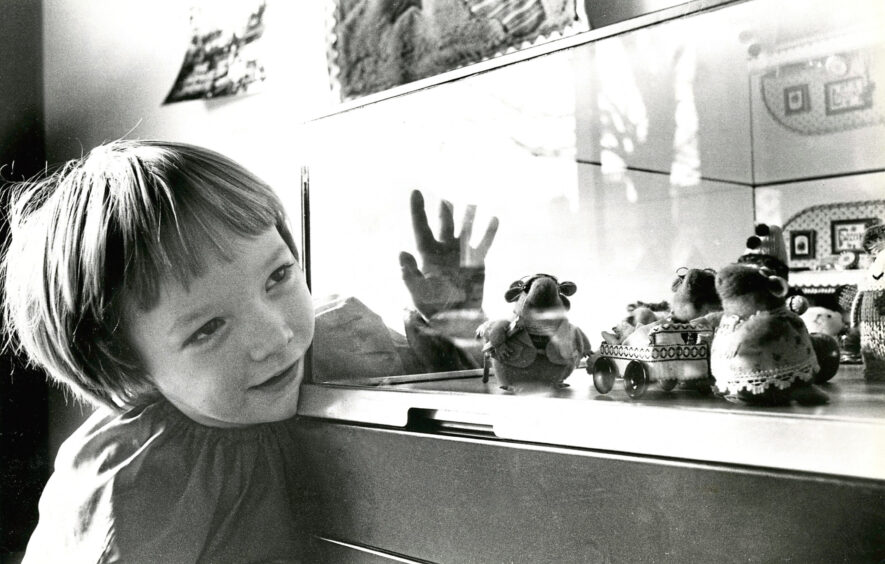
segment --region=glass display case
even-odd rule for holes
[[[651,387],[637,399],[619,384],[601,394],[590,370],[607,333],[640,305],[666,312],[676,271],[683,267],[718,270],[739,260],[757,223],[782,226],[792,282],[813,304],[844,312],[836,299],[817,302],[814,286],[853,286],[868,263],[850,229],[885,221],[885,5],[870,1],[824,2],[753,0],[742,2],[669,2],[661,10],[628,18],[512,55],[475,73],[462,70],[410,91],[349,106],[305,124],[309,172],[310,281],[318,309],[312,380],[303,387],[300,412],[312,426],[322,421],[477,440],[483,444],[536,445],[606,458],[614,453],[656,463],[701,464],[714,472],[762,472],[771,477],[857,485],[867,509],[852,516],[847,507],[838,511],[836,526],[855,526],[859,536],[795,549],[799,557],[842,550],[863,558],[882,553],[882,542],[868,536],[883,523],[882,493],[885,476],[885,384],[863,380],[859,366],[845,363],[824,388],[830,402],[816,406],[752,407],[686,386]],[[509,298],[514,284],[540,272],[574,283],[566,318],[586,336],[590,347],[560,385],[524,390],[503,389],[477,334],[487,321],[512,320],[519,302]],[[780,546],[763,546],[760,554],[783,558],[804,535],[789,531]],[[788,505],[787,513],[813,530],[803,505]],[[695,545],[676,554],[710,557]],[[671,548],[686,538],[669,526]],[[371,546],[373,542],[354,533],[349,542]],[[338,444],[340,457],[358,439]],[[336,442],[315,428],[307,434]]]

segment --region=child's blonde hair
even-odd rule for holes
[[[267,184],[233,161],[213,151],[181,143],[127,140],[108,143],[69,163],[46,178],[20,186],[11,209],[10,236],[3,262],[4,284],[4,315],[10,343],[22,350],[53,379],[67,385],[79,398],[120,408],[136,405],[156,393],[131,346],[123,339],[121,299],[124,293],[146,311],[156,304],[163,281],[173,279],[185,285],[204,270],[207,250],[229,258],[231,249],[225,247],[223,231],[251,237],[275,226],[296,257],[296,250],[282,203]]]

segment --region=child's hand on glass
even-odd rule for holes
[[[478,245],[471,248],[470,243],[476,211],[475,206],[468,206],[465,210],[459,235],[455,236],[452,204],[444,199],[440,205],[440,232],[438,241],[434,236],[427,219],[424,198],[420,191],[414,190],[410,198],[412,224],[417,248],[422,262],[420,270],[414,255],[403,251],[399,257],[403,279],[409,291],[416,309],[425,317],[430,318],[440,313],[458,310],[481,310],[485,270],[484,262],[486,255],[494,240],[498,227],[498,220],[495,216],[490,220],[485,233]]]

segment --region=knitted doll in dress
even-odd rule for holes
[[[716,278],[716,290],[722,301],[723,313],[713,338],[711,353],[711,369],[718,391],[728,399],[736,399],[759,405],[783,405],[795,400],[803,404],[819,404],[827,401],[827,396],[811,384],[819,366],[810,336],[801,318],[786,307],[784,300],[788,290],[787,282],[768,268],[747,264],[731,264],[720,270]]]
[[[750,264],[771,269],[775,275],[789,282],[789,269],[785,242],[782,227],[760,223],[755,226],[754,234],[747,239],[745,253],[736,260],[741,264]],[[811,340],[820,368],[815,375],[815,383],[823,383],[834,377],[840,365],[839,340],[834,336],[819,332],[810,332]],[[789,287],[784,301],[788,310],[801,317],[809,307],[809,302],[799,288]]]
[[[873,260],[865,275],[858,285],[858,290],[852,304],[851,313],[852,326],[859,328],[862,359],[865,379],[872,381],[885,381],[885,225],[877,225],[866,230],[862,242],[863,249],[872,255]]]

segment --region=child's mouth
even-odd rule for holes
[[[298,374],[299,362],[301,361],[296,361],[286,369],[259,384],[248,387],[251,390],[256,390],[263,391],[272,389],[276,387],[283,387],[289,383]]]

